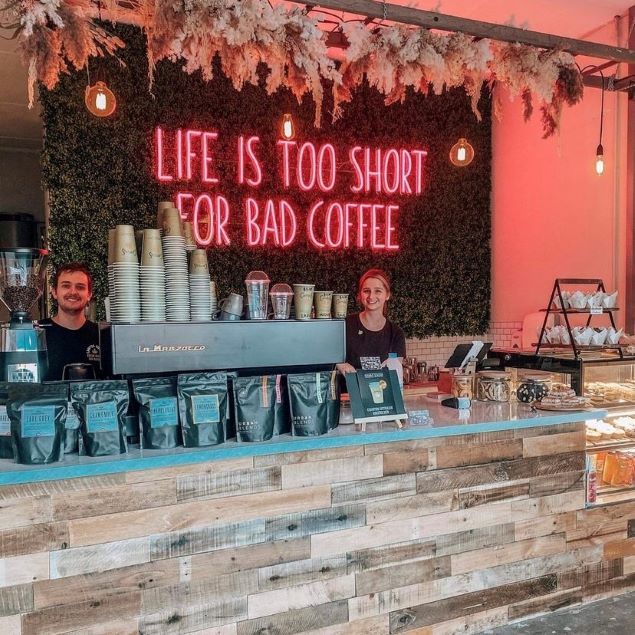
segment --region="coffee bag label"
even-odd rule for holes
[[[212,423],[216,423],[220,422],[220,416],[219,399],[218,395],[194,395],[191,397],[192,403],[192,420],[195,425]]]
[[[67,415],[65,425],[65,429],[72,430],[79,429],[80,425],[80,421],[74,408],[71,402],[68,402],[67,411]]]
[[[178,424],[177,407],[177,401],[176,397],[159,398],[150,399],[149,403],[150,415],[150,422],[151,428],[156,428],[168,426],[175,426]]]
[[[7,409],[6,405],[0,405],[0,436],[10,436],[11,433],[10,428],[10,420],[7,413]]]
[[[105,432],[109,432],[118,430],[118,423],[116,401],[109,401],[100,403],[86,405],[86,428],[88,433]]]
[[[23,406],[21,410],[21,435],[23,438],[44,437],[51,437],[55,436],[55,406]]]

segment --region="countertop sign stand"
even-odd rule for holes
[[[345,377],[350,400],[353,419],[356,424],[361,424],[363,433],[366,429],[366,423],[375,422],[395,421],[398,428],[404,427],[402,422],[408,418],[397,374],[394,370],[384,368],[376,370],[361,370],[354,373],[347,373]]]

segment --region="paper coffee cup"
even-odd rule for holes
[[[131,225],[117,225],[115,229],[115,263],[131,263],[138,264],[138,257],[134,229]]]
[[[195,275],[202,275],[209,276],[209,269],[206,251],[202,249],[196,249],[190,253],[190,274]]]
[[[294,292],[295,318],[299,320],[309,320],[311,317],[311,312],[313,305],[313,294],[315,285],[311,284],[293,284]]]
[[[314,291],[315,317],[318,319],[331,319],[331,308],[333,292],[331,291]]]
[[[178,236],[182,237],[183,235],[180,213],[177,208],[166,208],[163,212],[163,230],[164,236]]]
[[[108,230],[108,266],[112,265],[115,260],[115,235],[116,231],[114,228]]]
[[[332,297],[333,299],[333,317],[336,319],[343,319],[347,317],[348,309],[348,302],[349,294],[345,293],[339,294],[334,293]]]
[[[171,201],[160,201],[157,206],[157,228],[162,230],[163,226],[163,220],[164,210],[171,208],[176,208],[175,204]]]
[[[164,264],[162,246],[160,232],[158,229],[147,229],[143,231],[143,238],[141,264],[146,267],[163,267]]]

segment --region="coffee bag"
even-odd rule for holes
[[[13,453],[11,437],[11,431],[10,420],[7,411],[7,405],[9,383],[5,382],[0,382],[0,458],[8,458],[13,459]]]
[[[127,380],[114,380],[112,381],[98,381],[80,382],[71,384],[71,401],[80,421],[80,430],[86,454],[91,457],[122,454],[127,452],[127,445],[125,433],[124,420],[129,404],[129,393]]]
[[[273,432],[276,401],[276,376],[254,376],[252,377],[239,377],[233,380],[237,441],[244,442],[263,441],[271,439]]]
[[[26,383],[9,384],[8,392],[7,411],[10,419],[13,453],[17,463],[32,465],[53,463],[63,459],[64,447],[64,429],[67,405],[67,388],[63,385],[46,385]]]
[[[291,414],[292,434],[296,436],[317,436],[327,433],[329,429],[328,423],[329,415],[329,399],[331,372],[317,372],[302,374],[291,374],[287,376],[289,398]]]
[[[227,376],[226,372],[203,372],[179,375],[177,382],[178,403],[183,437],[183,444],[187,447],[203,447],[223,443],[226,439],[227,410],[228,398]]]
[[[282,375],[275,375],[276,389],[276,398],[274,410],[274,416],[273,435],[275,436],[291,432],[291,419],[289,407],[288,393],[286,380],[286,376]]]
[[[139,405],[139,411],[141,426],[141,442],[142,448],[151,449],[165,449],[174,448],[182,445],[181,430],[179,424],[179,416],[177,398],[176,377],[168,377],[164,378],[138,379],[132,382],[134,395]]]
[[[329,431],[339,426],[340,409],[340,400],[339,383],[336,370],[332,370],[330,374],[327,404],[327,424]]]

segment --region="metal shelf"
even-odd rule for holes
[[[630,437],[625,441],[616,440],[611,442],[607,441],[602,443],[592,444],[592,445],[587,442],[586,449],[587,453],[593,453],[605,451],[625,449],[635,447],[635,438]]]

